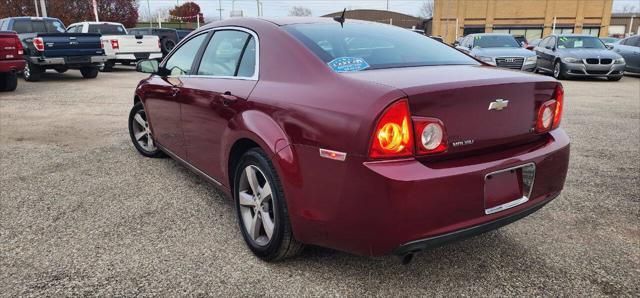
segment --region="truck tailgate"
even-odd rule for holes
[[[106,47],[111,47],[113,43],[112,44],[111,40],[116,40],[119,47],[118,49],[113,49],[115,53],[121,53],[119,54],[130,53],[157,53],[161,51],[159,45],[159,38],[156,36],[152,36],[148,35],[144,36],[138,35],[115,35],[111,36],[102,36],[103,44]]]
[[[43,55],[46,57],[57,57],[80,56],[87,56],[102,55],[104,52],[101,45],[100,34],[86,33],[41,33],[36,36],[42,38],[45,46],[45,49]]]

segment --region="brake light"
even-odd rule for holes
[[[24,53],[24,49],[22,43],[19,38],[16,37],[15,39],[17,55],[23,55]]]
[[[432,154],[447,151],[447,144],[444,124],[438,119],[434,118],[414,117],[414,126],[416,134],[417,152],[419,154]]]
[[[541,105],[539,109],[536,124],[536,132],[541,133],[549,131],[552,127],[554,119],[557,102],[554,100],[549,100]]]
[[[117,40],[110,40],[111,46],[114,49],[119,49],[119,41]]]
[[[558,127],[560,123],[562,115],[563,107],[563,105],[564,93],[562,85],[557,85],[555,91],[555,96],[554,96],[556,103],[554,117],[553,126],[552,128],[554,129]]]
[[[39,51],[44,51],[44,43],[42,38],[41,37],[37,37],[33,39],[33,44],[36,50]]]
[[[385,110],[380,117],[374,131],[373,138],[369,154],[370,158],[381,158],[413,156],[413,136],[411,120],[408,103],[405,98],[394,103]]]

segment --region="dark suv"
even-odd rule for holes
[[[625,68],[625,61],[623,57],[607,48],[599,38],[586,35],[552,35],[543,39],[538,46],[534,49],[537,55],[536,70],[552,73],[556,79],[563,79],[573,77],[605,77],[609,80],[616,81],[622,78]]]

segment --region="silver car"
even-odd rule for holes
[[[636,35],[622,40],[612,45],[613,51],[619,54],[625,59],[626,63],[626,67],[625,71],[635,73],[640,73],[640,35]]]
[[[536,71],[551,72],[556,79],[564,79],[574,77],[605,77],[609,80],[614,81],[620,80],[624,74],[625,66],[625,59],[618,54],[606,48],[604,44],[599,38],[586,35],[552,35],[544,38],[534,50],[537,56]]]
[[[486,33],[481,33],[477,34],[470,34],[463,38],[460,43],[456,46],[457,49],[470,55],[477,59],[492,65],[500,67],[528,71],[533,71],[536,64],[536,54],[524,48],[513,36],[508,34]]]

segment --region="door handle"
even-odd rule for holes
[[[240,99],[232,94],[230,91],[227,91],[217,96],[221,99],[221,100],[224,105],[227,106],[232,104],[238,101]]]

